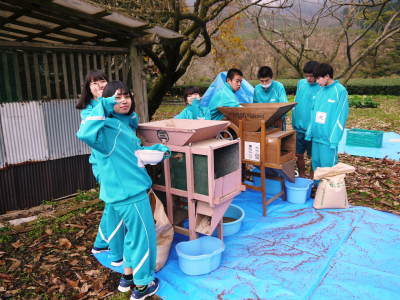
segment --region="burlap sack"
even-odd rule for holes
[[[314,208],[318,209],[327,208],[347,208],[349,207],[346,188],[344,179],[347,173],[351,173],[355,171],[354,167],[343,163],[339,163],[332,167],[317,168],[314,174],[314,179],[322,179],[318,187],[314,201]]]
[[[168,218],[165,212],[164,207],[162,203],[152,190],[149,193],[149,197],[151,202],[155,223],[157,239],[157,250],[156,267],[156,271],[159,271],[165,264],[168,258],[171,245],[173,240],[174,232],[173,227]]]

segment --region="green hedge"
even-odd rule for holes
[[[352,79],[347,83],[346,87],[350,95],[400,95],[400,78],[377,78],[375,79]],[[171,93],[173,96],[177,96],[182,95],[184,90],[186,86],[192,86],[192,85],[200,87],[203,93],[207,90],[208,86],[212,83],[211,82],[200,82],[182,86],[176,86],[172,88]],[[298,79],[278,79],[285,87],[287,94],[295,94]],[[250,84],[254,85],[258,84],[258,80],[250,80]]]

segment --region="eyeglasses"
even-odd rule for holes
[[[97,87],[103,86],[103,85],[107,84],[107,81],[105,80],[97,80],[99,81],[94,81],[90,83],[90,86]]]

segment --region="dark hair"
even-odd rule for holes
[[[318,66],[319,63],[315,61],[309,61],[304,65],[303,69],[303,73],[309,74],[313,74],[314,69]]]
[[[119,81],[110,81],[106,86],[103,91],[102,97],[109,97],[113,96],[116,92],[118,89],[122,90],[122,94],[125,95],[129,95],[131,99],[131,107],[129,111],[127,113],[128,115],[133,113],[135,109],[135,105],[133,93],[131,92],[123,82]]]
[[[80,97],[76,106],[77,109],[82,109],[86,108],[86,107],[94,97],[91,92],[90,87],[90,83],[94,81],[102,80],[106,80],[107,82],[107,78],[105,73],[99,70],[91,70],[87,75],[84,83],[82,87],[80,88],[82,89]]]
[[[227,75],[226,82],[228,79],[233,80],[233,79],[235,76],[236,75],[242,76],[243,78],[243,74],[241,70],[234,68],[232,68],[228,70]]]
[[[259,68],[257,76],[258,79],[263,78],[271,78],[273,77],[273,73],[272,69],[268,66],[263,66]]]
[[[199,87],[191,86],[190,86],[185,88],[183,96],[183,101],[184,99],[185,103],[188,103],[187,98],[189,95],[196,94],[201,94],[200,88]]]
[[[332,66],[326,63],[320,63],[322,64],[318,64],[314,70],[313,73],[314,78],[325,77],[323,76],[329,75],[332,80],[333,78],[333,70]]]

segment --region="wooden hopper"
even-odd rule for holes
[[[243,103],[241,107],[218,107],[219,111],[224,114],[225,117],[235,125],[239,128],[239,120],[245,120],[246,126],[246,131],[260,131],[260,120],[266,120],[266,126],[270,127],[286,113],[292,109],[297,103],[251,103],[245,104]]]

